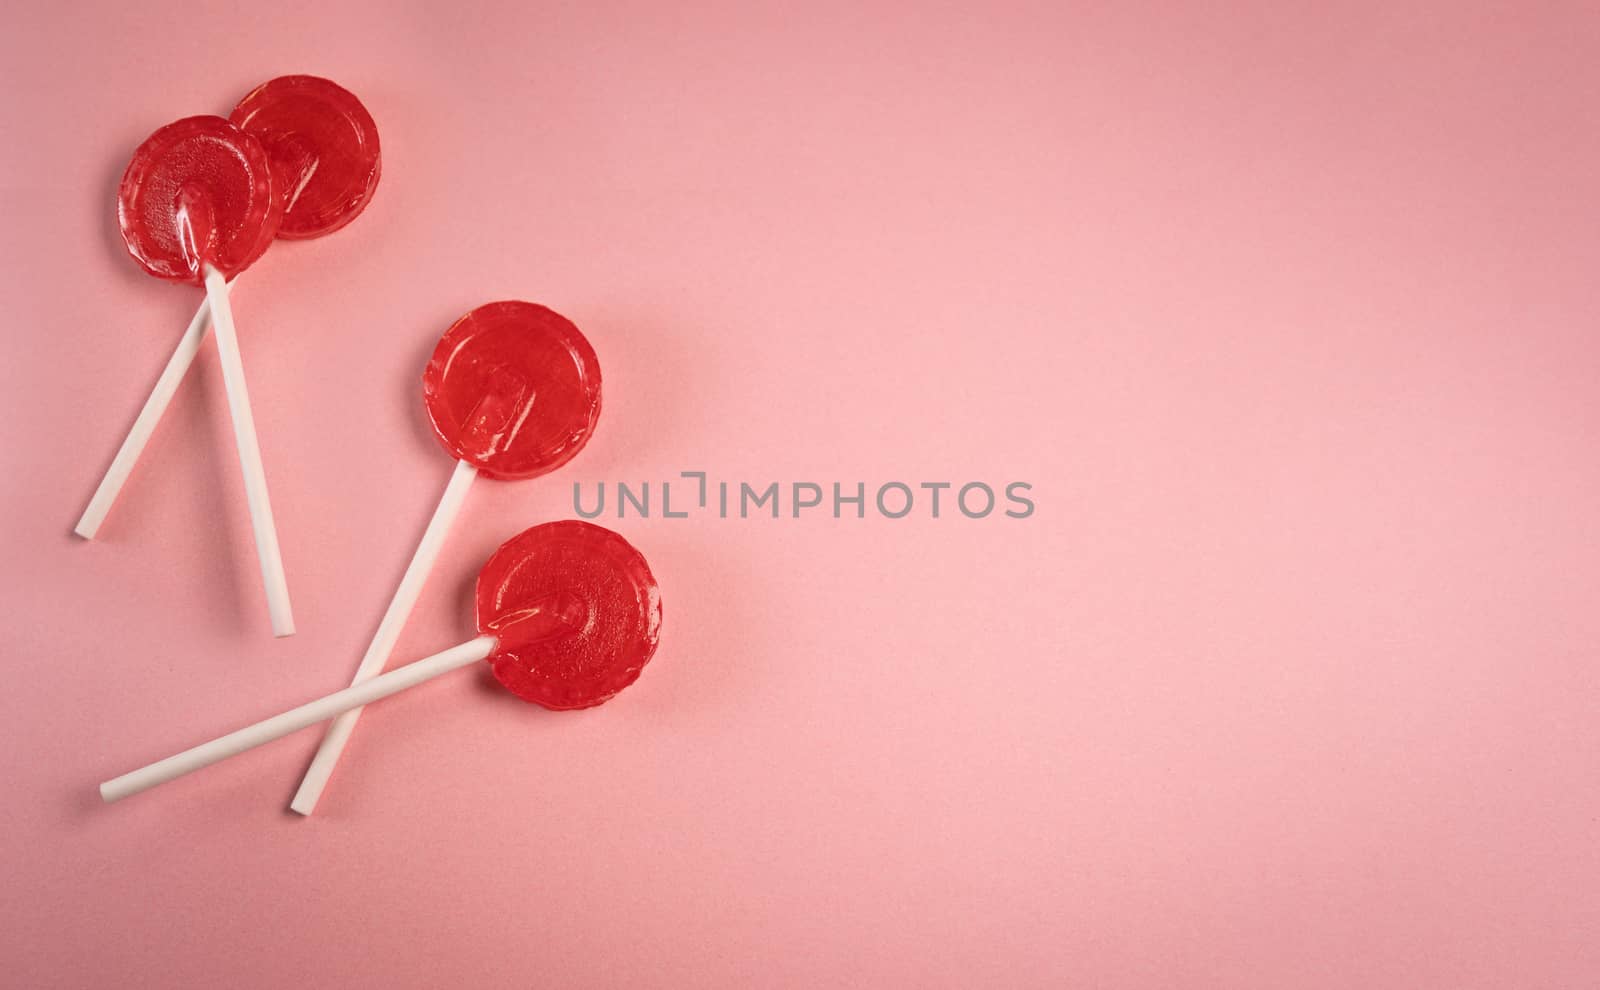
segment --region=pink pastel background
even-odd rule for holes
[[[8,7],[0,19],[0,291],[6,304],[3,396],[0,983],[18,987],[917,986],[1584,988],[1600,985],[1600,192],[1600,12],[1584,3],[745,5],[274,2],[243,7],[150,1]],[[410,660],[468,637],[471,577],[495,545],[532,522],[570,516],[573,482],[658,481],[695,468],[731,480],[1032,482],[1034,518],[609,520],[652,561],[667,604],[663,647],[638,684],[600,710],[561,715],[522,705],[473,673],[434,682],[370,710],[314,819],[284,810],[319,735],[309,731],[112,807],[97,782],[346,683],[451,469],[423,422],[417,376],[440,331],[474,304],[510,296],[542,301],[576,320],[601,355],[607,400],[596,438],[576,462],[540,482],[478,485],[396,654]],[[113,222],[113,186],[132,148],[170,118],[226,110],[254,84],[286,71],[326,74],[360,94],[381,126],[385,177],[368,212],[335,237],[274,246],[234,296],[300,635],[270,639],[215,356],[209,344],[96,544],[68,534],[199,297],[145,277],[123,253]]]

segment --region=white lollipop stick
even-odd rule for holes
[[[492,636],[482,636],[371,679],[103,783],[98,788],[104,801],[113,802],[176,778],[357,707],[368,704],[452,670],[470,665],[489,656],[498,641]]]
[[[454,472],[371,642],[359,664],[352,684],[358,685],[381,673],[415,604],[477,473],[476,468],[464,461],[458,461]],[[343,713],[332,721],[290,806],[292,810],[304,815],[311,814],[363,710],[358,707]]]
[[[76,534],[86,539],[93,539],[122,488],[175,393],[176,389],[195,359],[210,324],[210,302],[203,300],[163,371],[74,530]]]
[[[215,331],[229,408],[242,469],[248,507],[264,584],[273,634],[279,637],[292,635],[295,631],[288,590],[270,505],[264,471],[250,407],[241,359],[223,273],[208,264],[205,268],[205,285]]]

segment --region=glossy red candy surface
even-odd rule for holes
[[[519,698],[556,710],[587,708],[604,702],[635,681],[658,647],[663,611],[658,586],[642,555],[618,534],[587,522],[568,520],[535,526],[503,544],[483,567],[476,584],[476,620],[480,632],[498,637],[499,642],[489,661],[495,677]]]
[[[203,284],[203,265],[212,264],[230,278],[258,259],[276,234],[283,214],[265,151],[256,139],[219,116],[197,116],[179,120],[156,131],[135,152],[120,182],[118,197],[118,220],[128,252],[153,276],[174,281]]]
[[[380,176],[381,162],[377,129],[371,116],[353,94],[324,78],[293,74],[268,81],[243,98],[230,115],[232,122],[258,138],[267,150],[285,209],[279,237],[297,239],[318,237],[343,227],[358,215],[371,200]]]
[[[574,457],[591,436],[601,409],[601,371],[592,347],[571,322],[544,306],[510,300],[483,305],[458,320],[441,338],[423,374],[424,403],[435,431],[450,453],[491,477],[504,480],[530,478],[555,469]]]

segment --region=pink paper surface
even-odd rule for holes
[[[1600,318],[1600,12],[1581,3],[904,5],[270,3],[244,6],[148,2],[9,6],[0,17],[0,289],[6,304],[0,459],[1,984],[20,987],[933,986],[1575,988],[1600,984]],[[795,519],[604,519],[646,554],[666,603],[662,649],[638,683],[601,709],[556,715],[517,702],[479,671],[434,682],[368,710],[314,819],[284,810],[319,737],[311,730],[114,806],[99,803],[97,782],[346,684],[452,468],[426,427],[417,378],[441,331],[475,304],[534,299],[575,320],[601,356],[606,400],[595,439],[573,464],[535,482],[477,485],[395,656],[411,660],[471,636],[470,582],[491,549],[527,524],[571,516],[573,483],[664,481],[690,469],[733,481],[1032,483],[1032,518],[834,518],[826,506]],[[189,113],[224,113],[256,83],[290,71],[328,75],[363,98],[383,135],[383,180],[367,213],[328,239],[275,245],[238,285],[234,304],[300,635],[270,638],[215,353],[208,345],[95,544],[68,534],[200,297],[145,276],[122,252],[111,204],[127,155],[155,127]]]

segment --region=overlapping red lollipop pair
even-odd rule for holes
[[[334,719],[291,807],[309,815],[365,704],[453,669],[487,658],[494,676],[518,697],[557,710],[598,705],[635,680],[657,647],[661,620],[660,592],[642,556],[618,534],[581,521],[565,521],[532,527],[501,546],[479,574],[476,599],[478,638],[388,673],[381,673],[473,480],[480,474],[505,481],[535,477],[565,464],[587,443],[600,413],[600,369],[592,347],[571,322],[543,306],[513,301],[482,305],[455,323],[442,337],[423,374],[423,400],[436,434],[457,463],[442,497],[349,688],[100,785],[103,798],[114,801],[317,722]],[[289,76],[259,89],[234,112],[238,126],[218,118],[191,118],[158,131],[141,149],[122,184],[124,232],[130,215],[140,218],[128,238],[130,250],[154,275],[205,284],[219,341],[233,333],[224,281],[260,253],[262,231],[305,205],[329,231],[349,221],[369,197],[377,176],[376,131],[354,97],[325,80]],[[351,106],[366,124],[357,143],[373,150],[369,172],[342,151],[332,157],[334,175],[367,174],[371,180],[359,198],[348,181],[318,187],[326,150],[346,141],[333,117],[355,120]],[[144,414],[152,427],[204,334],[206,306],[189,329],[195,339],[186,358],[176,355]],[[108,478],[85,523],[97,525],[121,481]],[[117,458],[130,466],[145,438],[130,436]],[[252,475],[246,450],[249,406],[241,403],[246,430],[239,431],[247,485]],[[282,86],[298,110],[276,109],[271,91]],[[254,143],[249,129],[266,121],[270,140]],[[274,207],[273,189],[292,189],[281,209]],[[263,481],[259,493],[269,536],[271,532]],[[342,210],[325,209],[331,198],[346,204]]]
[[[352,94],[326,79],[298,74],[276,78],[250,92],[227,117],[189,116],[159,129],[139,147],[121,178],[117,216],[129,252],[152,276],[205,287],[206,296],[74,531],[88,540],[94,537],[200,347],[209,324],[215,326],[217,344],[273,633],[285,637],[296,631],[226,284],[260,257],[275,238],[310,239],[338,230],[356,217],[371,199],[382,171],[378,135],[370,114]]]

